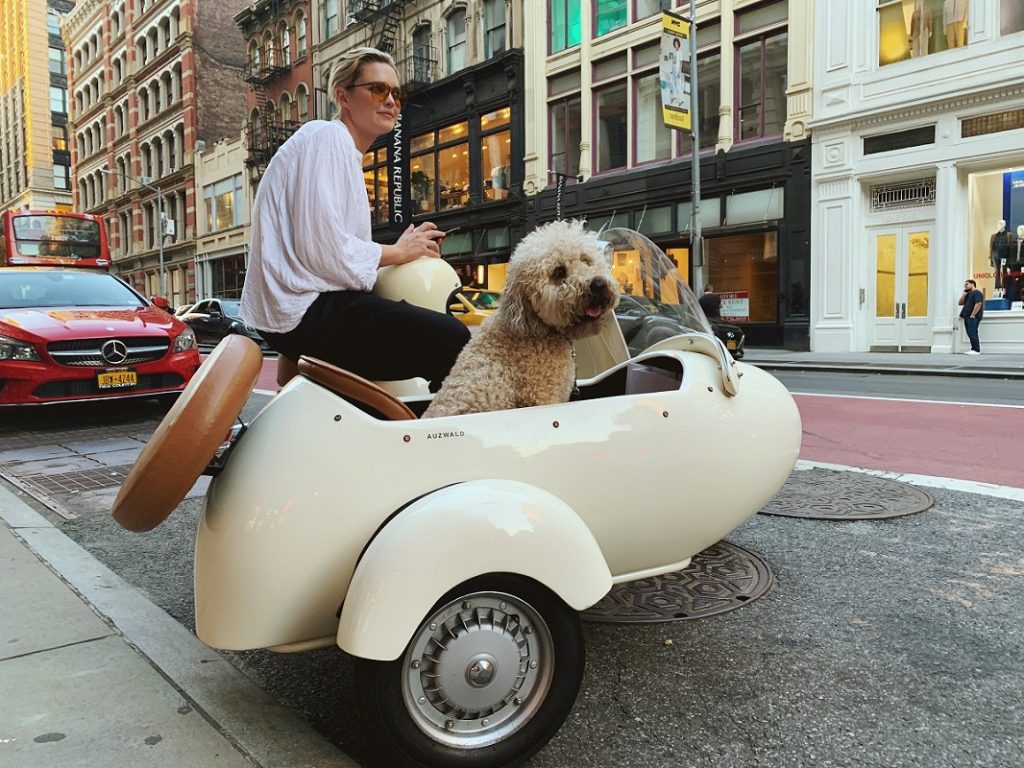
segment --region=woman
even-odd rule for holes
[[[348,51],[334,66],[328,85],[339,110],[339,120],[307,122],[277,150],[263,177],[254,202],[250,258],[241,300],[242,318],[258,330],[273,350],[294,360],[303,354],[318,358],[375,381],[424,377],[435,392],[470,335],[465,326],[451,316],[372,295],[379,267],[439,256],[439,243],[446,235],[431,222],[409,227],[392,246],[372,243],[370,213],[362,170],[362,156],[379,136],[394,129],[404,100],[392,56],[369,47]]]

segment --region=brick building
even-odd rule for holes
[[[115,270],[148,295],[165,294],[174,305],[195,299],[194,258],[198,206],[194,167],[196,151],[224,137],[236,135],[246,116],[241,77],[246,53],[233,17],[247,2],[235,0],[83,0],[66,18],[62,29],[69,54],[69,101],[73,187],[77,210],[101,214],[106,218]]]
[[[0,108],[0,210],[22,208],[71,210],[70,177],[70,158],[68,154],[66,54],[60,32],[60,18],[74,7],[73,0],[47,0],[47,2],[8,2],[0,4]]]

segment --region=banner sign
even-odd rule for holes
[[[721,299],[721,316],[723,321],[734,323],[745,323],[749,322],[749,291],[739,291],[737,292],[723,292],[718,294]]]
[[[663,15],[660,55],[660,85],[664,122],[668,127],[687,131],[691,130],[691,68],[689,36],[691,27],[687,20],[673,13],[665,11]]]
[[[409,186],[408,181],[409,167],[401,113],[393,131],[388,138],[388,165],[389,224],[392,231],[403,232],[411,222],[412,212]]]

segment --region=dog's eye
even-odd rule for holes
[[[563,265],[559,265],[552,270],[550,278],[554,281],[562,281],[566,278],[567,274],[567,268]]]

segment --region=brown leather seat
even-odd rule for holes
[[[286,384],[299,373],[298,364],[292,359],[279,354],[277,365],[277,369],[276,378],[278,386],[282,388]]]
[[[377,385],[359,376],[318,359],[302,356],[298,363],[298,373],[335,392],[373,415],[389,420],[405,420],[416,419],[416,415],[402,402]]]

